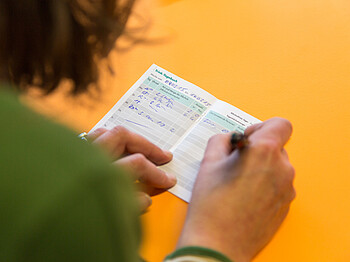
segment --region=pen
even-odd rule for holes
[[[242,149],[249,144],[248,138],[242,133],[234,132],[231,136],[231,140],[230,140],[233,150],[236,149]]]

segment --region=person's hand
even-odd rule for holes
[[[176,181],[176,177],[172,174],[168,174],[156,167],[162,165],[168,162],[172,159],[172,153],[161,149],[140,135],[133,133],[121,126],[117,126],[110,130],[100,128],[88,135],[88,140],[95,144],[105,148],[114,159],[115,160],[114,164],[123,168],[131,174],[141,190],[137,193],[142,211],[146,210],[151,205],[152,201],[150,197],[160,193],[175,185]]]
[[[295,197],[295,191],[293,186],[294,170],[288,159],[287,153],[283,148],[292,133],[292,126],[286,119],[274,118],[265,122],[249,127],[245,133],[249,137],[250,145],[240,150],[232,150],[230,143],[230,135],[217,135],[211,138],[208,144],[195,185],[183,231],[178,243],[178,247],[189,246],[201,246],[211,248],[221,252],[236,262],[249,261],[269,242],[286,216],[291,202]]]

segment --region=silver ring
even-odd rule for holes
[[[78,139],[79,138],[85,141],[89,141],[87,139],[87,135],[89,135],[85,132],[82,132],[82,133],[78,135]]]

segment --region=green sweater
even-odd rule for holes
[[[112,168],[107,157],[91,146],[76,138],[74,133],[56,124],[50,122],[20,104],[15,95],[9,92],[0,91],[0,119],[1,123],[0,134],[1,143],[0,148],[0,255],[0,261],[138,261],[137,251],[139,242],[139,225],[137,209],[132,193],[131,183],[121,172]]]
[[[117,261],[128,262],[139,261],[138,250],[140,238],[140,229],[138,208],[132,192],[132,183],[125,174],[110,165],[111,160],[96,148],[77,138],[73,132],[42,117],[21,104],[16,95],[0,85],[0,193],[0,261],[12,262],[17,261],[49,261],[100,262]],[[168,256],[167,261],[191,261],[193,257],[197,261],[229,261],[225,256],[213,250],[197,247],[185,247]]]

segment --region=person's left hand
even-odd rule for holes
[[[117,126],[110,130],[100,128],[88,135],[88,140],[95,144],[104,148],[112,157],[115,161],[114,164],[127,170],[132,176],[141,190],[138,194],[141,210],[144,211],[151,205],[152,201],[150,197],[163,192],[176,184],[176,178],[173,174],[168,174],[156,167],[162,165],[172,160],[172,153],[161,149],[140,135],[132,132],[121,126]]]

